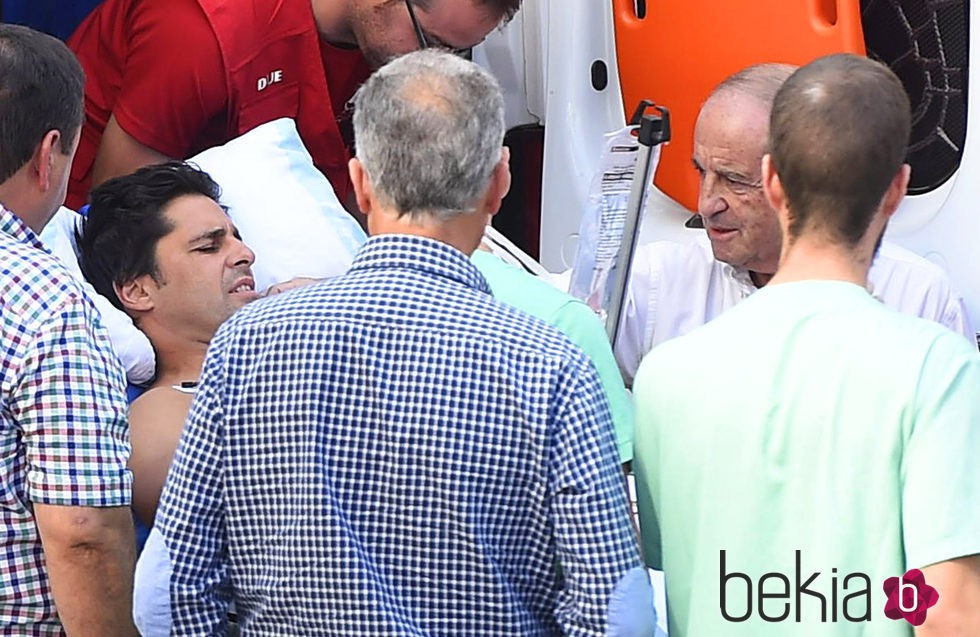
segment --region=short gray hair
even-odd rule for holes
[[[355,94],[353,119],[358,157],[382,203],[393,207],[401,215],[431,215],[441,219],[448,219],[470,211],[487,189],[494,168],[500,159],[504,133],[503,99],[499,85],[491,75],[476,64],[446,52],[423,50],[396,58],[375,72]]]

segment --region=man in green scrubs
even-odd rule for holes
[[[670,636],[835,636],[980,635],[980,356],[963,338],[937,324],[889,310],[866,291],[868,269],[888,221],[905,194],[910,168],[903,163],[910,129],[910,104],[899,80],[885,67],[860,56],[836,55],[818,60],[794,73],[775,96],[768,149],[762,165],[763,191],[779,217],[783,238],[779,269],[768,285],[710,323],[652,350],[641,364],[634,385],[637,409],[634,456],[643,542],[647,564],[665,569]]]

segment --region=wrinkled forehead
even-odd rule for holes
[[[719,161],[731,168],[757,173],[768,145],[769,119],[769,106],[754,97],[731,91],[711,97],[700,110],[694,133],[694,160],[700,165],[707,168]]]
[[[752,147],[756,146],[764,148],[767,143],[769,128],[770,105],[752,96],[736,90],[728,90],[713,96],[703,105],[696,122],[694,137],[695,142],[709,146],[721,141],[738,142],[740,146]]]

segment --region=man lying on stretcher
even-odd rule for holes
[[[96,290],[131,317],[152,343],[156,357],[156,375],[146,391],[132,403],[129,410],[132,450],[130,466],[134,474],[133,508],[144,525],[152,526],[161,490],[188,411],[209,342],[219,326],[239,308],[257,298],[313,281],[298,278],[257,293],[251,267],[255,258],[218,202],[220,189],[208,174],[189,164],[176,161],[144,168],[133,174],[108,181],[91,193],[91,204],[78,241],[81,270]]]

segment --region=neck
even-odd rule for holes
[[[778,271],[771,279],[772,284],[806,280],[833,280],[849,282],[865,287],[874,252],[873,248],[869,250],[865,240],[852,248],[819,236],[798,237],[793,242],[785,242]]]
[[[350,20],[348,3],[337,0],[312,0],[312,10],[317,29],[321,37],[331,44],[344,45],[356,45],[357,41],[350,27]]]
[[[470,256],[478,247],[483,237],[485,226],[490,222],[490,215],[483,213],[465,213],[447,221],[440,220],[427,215],[410,219],[407,215],[399,218],[394,211],[378,211],[368,217],[368,227],[371,235],[394,234],[403,234],[427,237],[447,244]]]
[[[761,288],[768,284],[775,274],[771,273],[766,273],[753,271],[749,271],[749,276],[756,288]]]
[[[0,205],[16,216],[37,234],[42,231],[48,220],[32,212],[33,208],[28,198],[24,196],[25,191],[23,184],[19,183],[18,175],[16,174],[7,181],[0,185]]]
[[[208,344],[191,341],[173,341],[161,343],[159,339],[151,339],[156,357],[156,374],[153,387],[174,385],[184,381],[197,381],[202,370]]]

